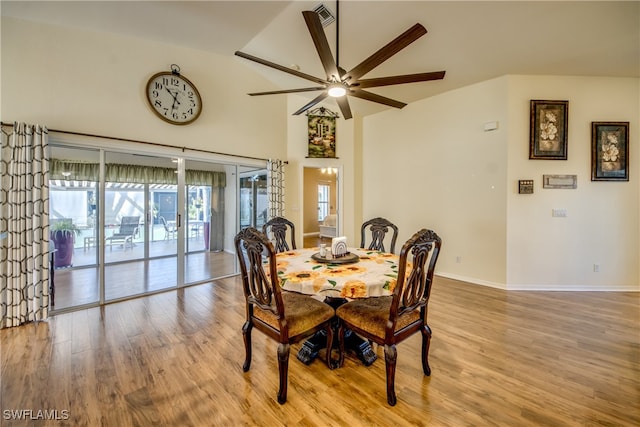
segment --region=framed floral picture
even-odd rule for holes
[[[529,159],[538,159],[567,160],[568,101],[558,101],[530,100],[530,150]]]
[[[629,181],[629,170],[628,161],[629,147],[628,143],[629,127],[629,122],[592,122],[592,129],[591,133],[592,141],[592,181]]]

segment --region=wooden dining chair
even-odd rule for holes
[[[386,252],[384,243],[387,232],[391,229],[392,233],[390,247],[390,252],[395,254],[395,247],[398,234],[398,227],[385,218],[377,217],[364,222],[361,227],[361,241],[360,248],[365,248],[365,244],[367,231],[370,231],[372,239],[367,249],[372,250],[376,250]]]
[[[262,229],[264,234],[268,236],[272,234],[275,241],[275,249],[277,253],[289,251],[290,249],[294,250],[296,249],[295,236],[295,227],[292,222],[283,217],[274,217],[265,223]],[[291,239],[291,248],[287,241],[287,233],[288,229]]]
[[[235,237],[235,248],[239,260],[246,305],[246,321],[242,328],[246,353],[243,369],[245,373],[250,369],[252,352],[251,333],[254,327],[269,337],[278,342],[277,355],[279,375],[279,389],[277,399],[280,404],[285,403],[287,398],[288,368],[290,345],[323,329],[327,332],[326,363],[332,370],[338,363],[332,363],[331,350],[334,334],[330,323],[335,314],[334,308],[309,296],[293,292],[282,291],[276,268],[276,253],[273,245],[264,234],[252,227],[241,230]],[[266,257],[266,263],[262,260]]]
[[[344,361],[345,329],[349,329],[368,340],[384,346],[386,368],[387,400],[390,406],[396,405],[395,382],[395,375],[397,355],[396,345],[417,332],[422,333],[422,364],[424,375],[430,375],[431,371],[428,361],[428,354],[432,332],[427,323],[427,308],[435,267],[441,246],[441,238],[432,230],[422,229],[413,235],[402,247],[399,260],[397,280],[392,296],[361,299],[354,300],[337,308],[336,314],[340,320],[338,330],[340,346],[340,366]]]

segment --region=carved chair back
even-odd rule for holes
[[[263,224],[263,233],[268,236],[271,234],[275,240],[274,244],[276,253],[284,252],[296,249],[295,236],[295,227],[292,222],[283,217],[275,217]],[[287,232],[288,230],[291,238],[291,245],[290,247],[287,241]]]
[[[426,308],[429,298],[435,267],[441,246],[441,238],[432,230],[422,229],[416,233],[403,245],[400,255],[397,283],[393,295],[388,323],[385,334],[394,334],[398,318],[405,314],[419,309],[421,322],[425,324],[427,312]]]
[[[266,235],[254,228],[249,227],[242,230],[235,238],[236,251],[239,255],[241,275],[247,307],[247,319],[251,318],[254,313],[254,304],[262,310],[273,313],[277,319],[284,319],[284,308],[276,269],[275,250],[273,244],[267,239]],[[286,342],[287,330],[286,324],[276,329],[268,329],[266,333],[281,342]],[[265,257],[268,262],[264,263]]]
[[[385,247],[385,238],[390,229],[392,232],[390,247],[390,252],[395,253],[395,247],[398,234],[398,230],[397,226],[386,219],[381,217],[377,217],[364,222],[361,227],[361,248],[365,248],[366,235],[368,230],[370,231],[372,240],[367,249],[372,250],[376,250],[386,252]]]

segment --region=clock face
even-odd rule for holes
[[[153,110],[159,117],[168,122],[173,124],[182,125],[190,123],[197,119],[201,112],[202,106],[202,102],[199,93],[193,84],[186,78],[174,73],[168,72],[162,72],[156,74],[149,79],[146,92],[148,100]]]

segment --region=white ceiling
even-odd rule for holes
[[[444,80],[370,89],[376,93],[408,103],[477,82],[509,74],[640,77],[640,1],[494,1],[372,1],[342,0],[339,4],[339,66],[349,70],[417,22],[425,26],[429,32],[365,76],[365,78],[443,70],[447,72]],[[231,56],[239,50],[288,67],[296,65],[305,73],[324,78],[323,71],[301,13],[316,6],[321,1],[69,1],[4,1],[0,3],[2,15],[54,24],[129,35]],[[309,87],[312,83],[234,56],[274,82],[272,87],[247,87],[247,92]],[[354,113],[364,115],[390,108],[366,101],[349,98]],[[324,30],[335,53],[336,23]],[[323,1],[325,5],[335,13],[336,1]],[[311,99],[318,94],[313,92],[303,96]]]

